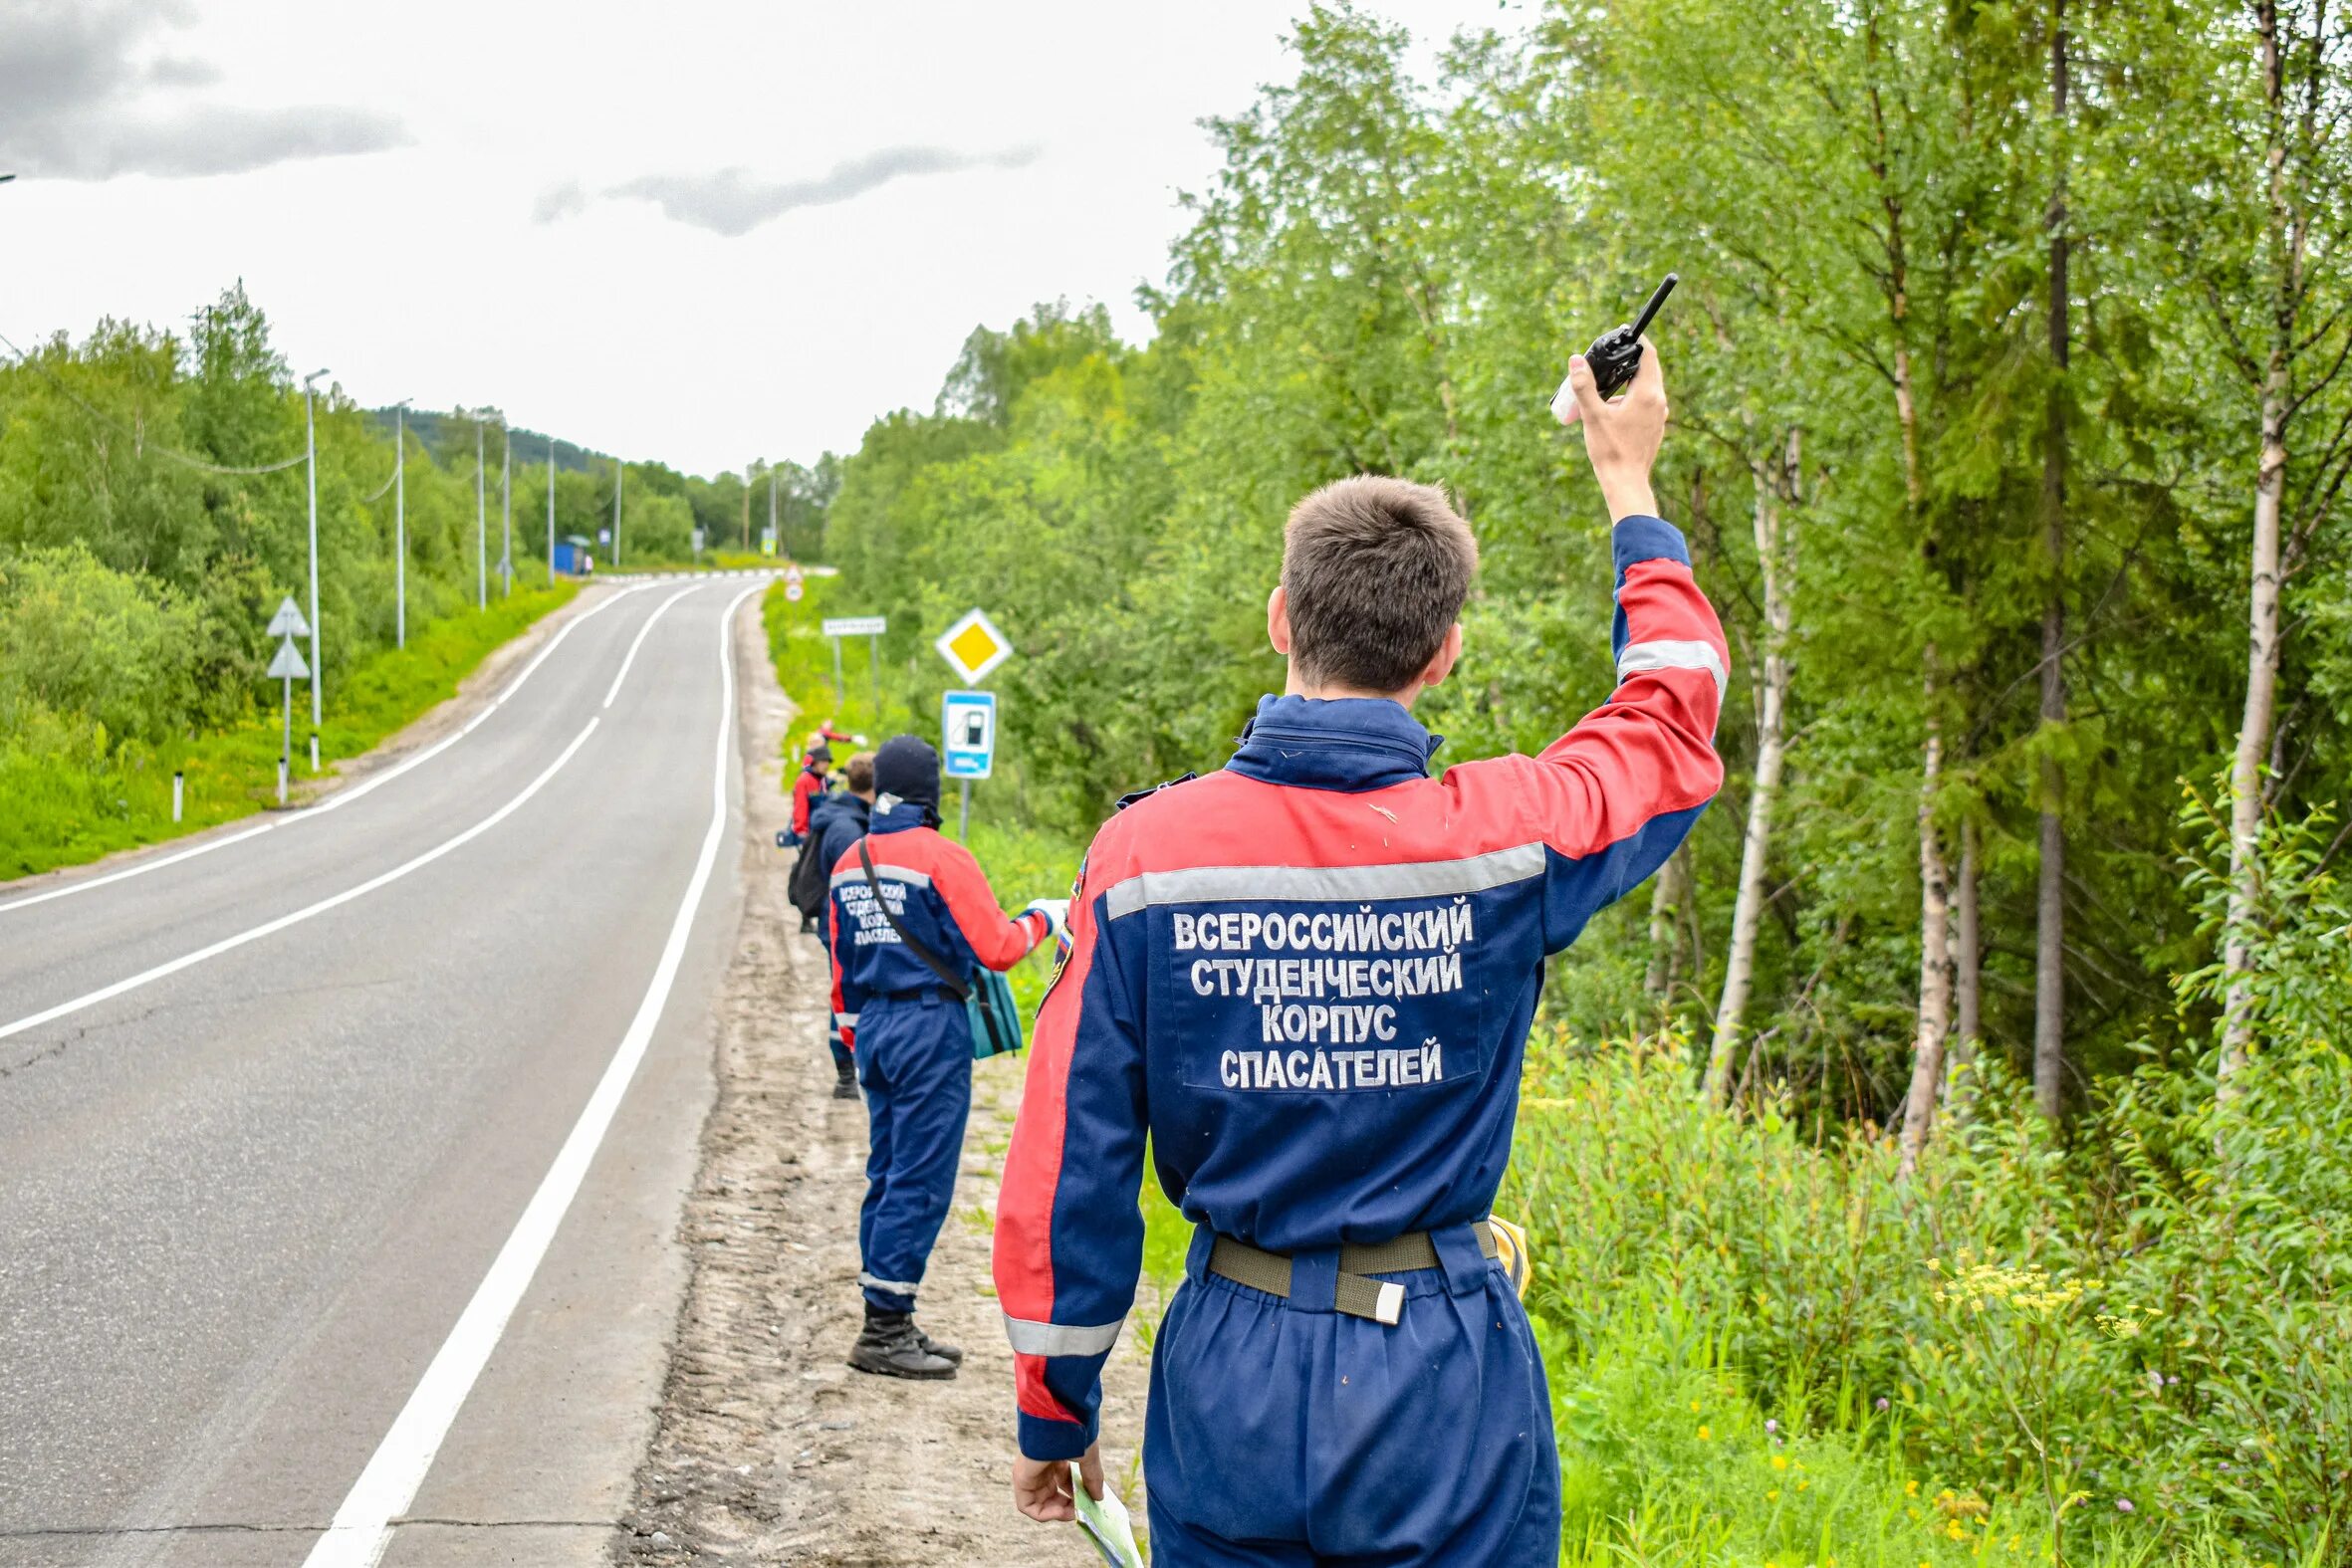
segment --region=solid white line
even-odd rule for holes
[[[641,1004],[578,1120],[482,1281],[308,1558],[304,1568],[373,1568],[389,1543],[393,1520],[408,1508],[466,1399],[528,1287],[575,1196],[643,1056],[675,981],[696,912],[725,836],[730,753],[735,702],[730,633],[734,612],[754,590],[745,589],[729,602],[720,619],[721,710],[715,746],[712,812],[694,869]]]
[[[75,882],[40,893],[0,904],[0,913],[31,906],[135,876],[194,857],[235,842],[272,830],[279,823],[271,821],[164,856],[106,875]]]
[[[323,815],[379,787],[434,757],[465,736],[514,695],[573,629],[639,588],[630,586],[616,592],[566,623],[531,662],[483,711],[458,731],[391,768],[374,775],[317,804],[219,838],[105,875],[88,878],[0,904],[0,914],[73,895],[157,870],[267,832],[285,824]]]
[[[297,819],[325,814],[362,796],[434,757],[474,731],[512,698],[574,629],[638,589],[623,588],[565,624],[521,672],[506,687],[459,730],[394,767],[377,774],[300,812]]]
[[[606,710],[610,709],[642,644],[655,624],[666,610],[687,594],[695,590],[690,586],[676,592],[662,602],[648,618],[630,645],[622,663],[601,705]]]
[[[521,792],[471,827],[391,869],[344,891],[88,994],[0,1026],[1,1039],[115,998],[286,929],[372,892],[445,855],[490,829],[530,799],[567,764],[601,721],[594,717],[566,750]]]

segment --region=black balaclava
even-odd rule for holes
[[[886,741],[874,755],[874,786],[878,797],[888,795],[922,808],[926,822],[936,826],[940,820],[937,808],[941,789],[940,760],[934,748],[915,735],[903,734]]]

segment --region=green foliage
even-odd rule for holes
[[[0,843],[0,880],[82,862],[120,849],[232,820],[274,803],[281,729],[277,710],[247,710],[218,728],[187,729],[151,739],[122,738],[78,709],[31,704],[8,708],[9,677],[0,676],[0,820],[9,826]],[[493,652],[575,595],[577,586],[567,581],[552,588],[521,589],[483,614],[449,616],[412,635],[406,650],[380,649],[357,663],[330,709],[321,749],[327,758],[359,756],[446,698]],[[179,824],[171,821],[171,775],[185,774],[185,815]]]

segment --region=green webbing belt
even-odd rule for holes
[[[1391,1325],[1398,1321],[1403,1297],[1402,1286],[1368,1276],[1435,1269],[1440,1263],[1436,1245],[1428,1232],[1410,1232],[1381,1243],[1345,1243],[1340,1247],[1334,1305],[1339,1312]],[[1210,1273],[1287,1300],[1292,1294],[1292,1258],[1221,1234],[1214,1238],[1207,1266]],[[1472,1224],[1483,1256],[1497,1258],[1499,1249],[1491,1228],[1483,1220]]]

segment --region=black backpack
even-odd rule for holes
[[[813,815],[809,833],[800,847],[788,883],[788,900],[807,919],[822,919],[828,901],[830,868],[824,862],[821,850],[821,844],[831,815],[829,808],[822,822]]]

